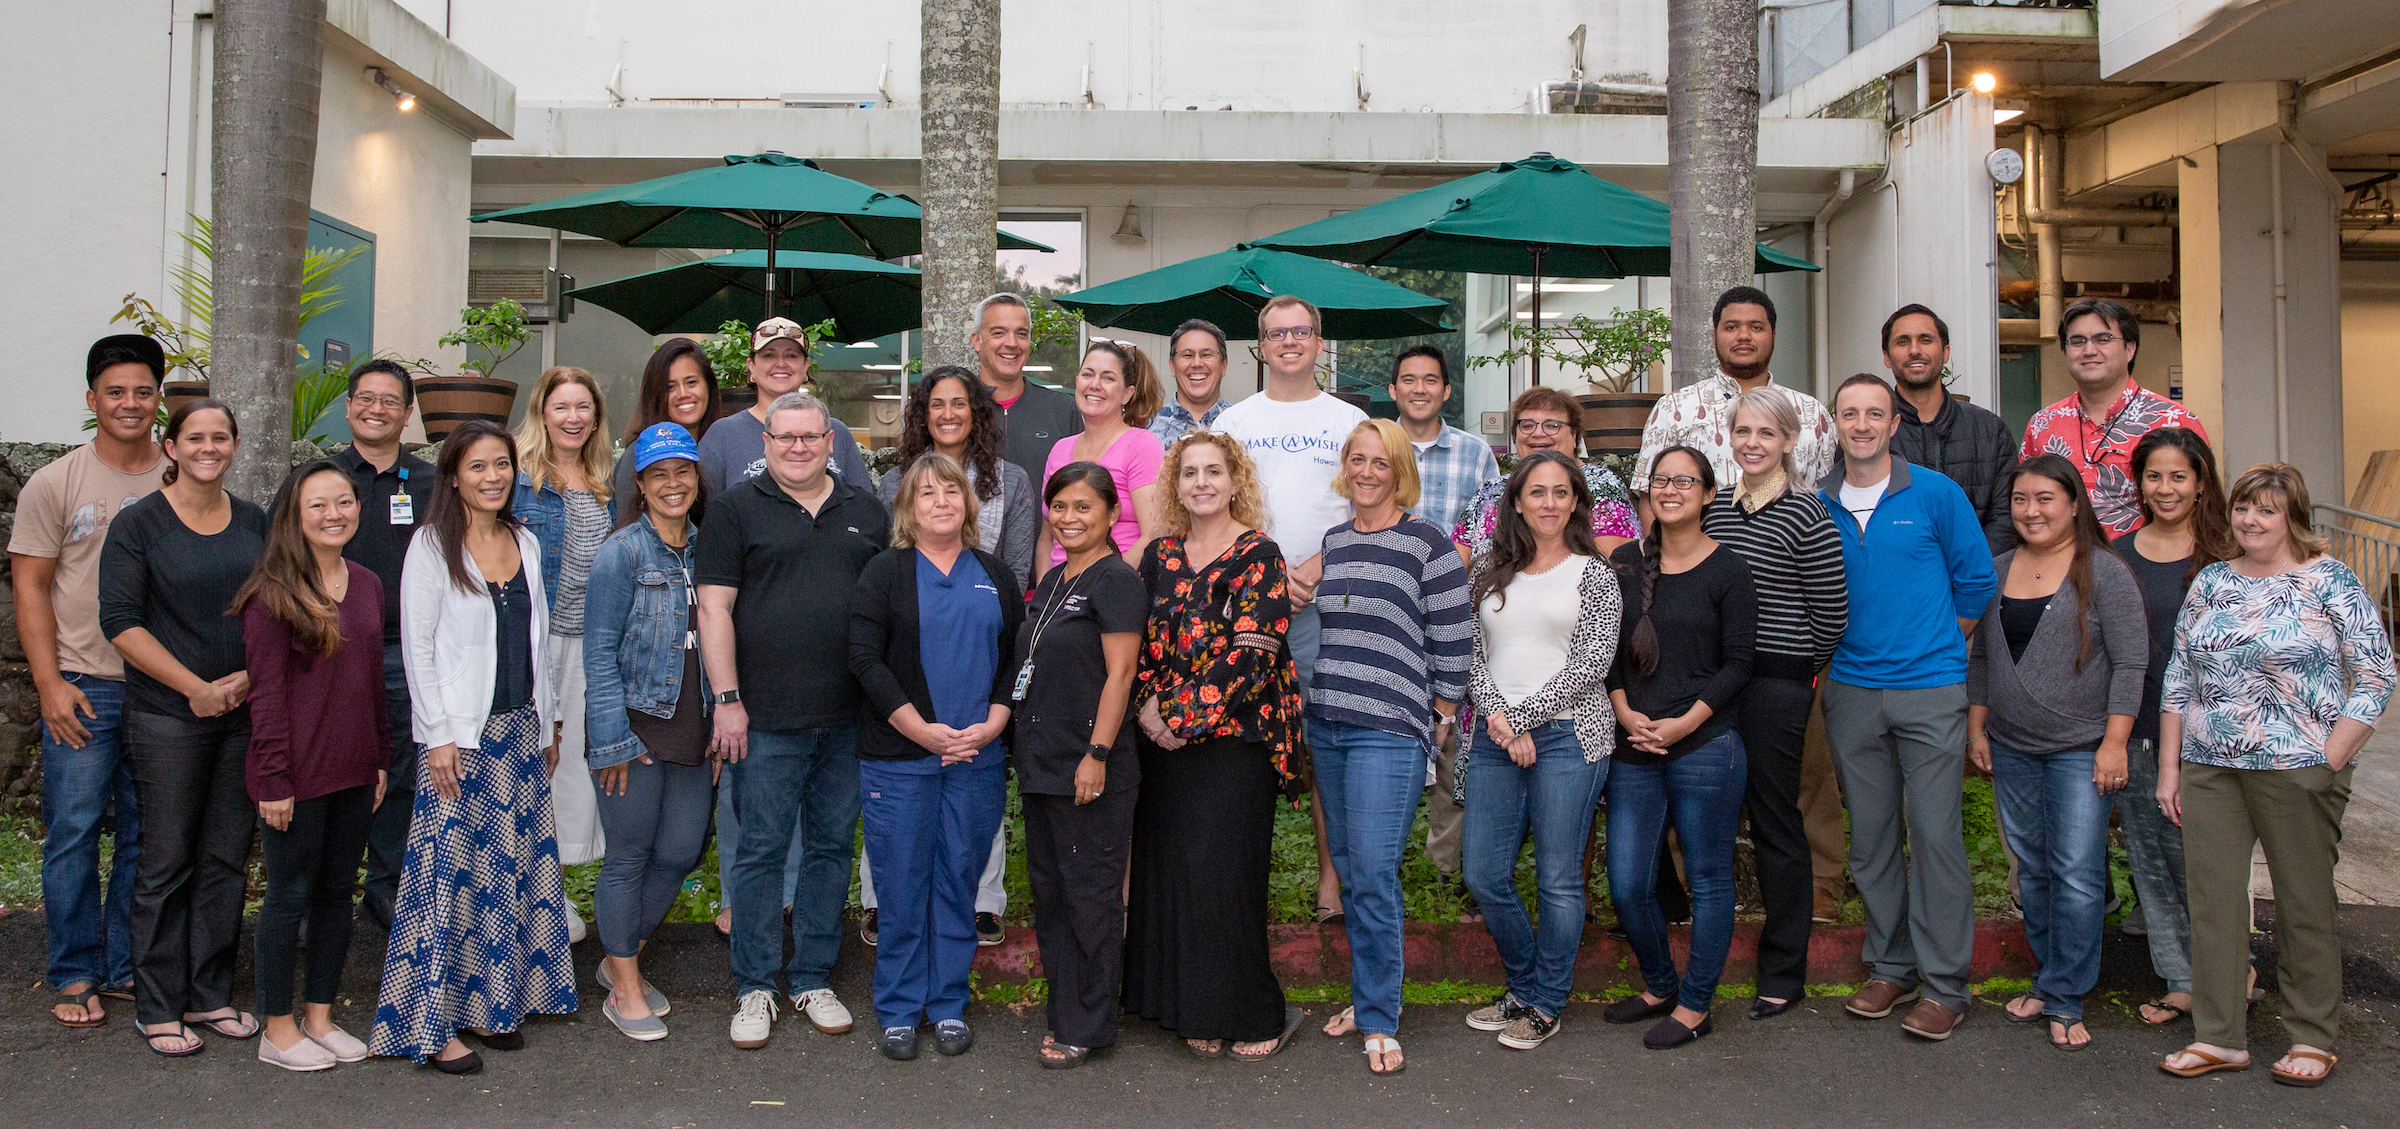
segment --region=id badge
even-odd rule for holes
[[[390,498],[389,513],[389,523],[395,525],[415,525],[412,497],[404,492],[397,492]]]
[[[1012,695],[1012,701],[1021,702],[1025,700],[1031,680],[1034,674],[1034,663],[1029,660],[1021,668],[1016,678]]]

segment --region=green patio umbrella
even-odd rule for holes
[[[1546,274],[1585,278],[1671,275],[1669,207],[1593,175],[1576,163],[1539,151],[1528,158],[1311,223],[1245,244],[1354,263],[1532,277],[1535,324],[1540,324],[1540,279]],[[1816,265],[1761,245],[1757,250],[1755,271],[1819,270]]]
[[[1316,304],[1322,312],[1328,339],[1347,340],[1413,336],[1450,330],[1444,318],[1448,303],[1324,260],[1272,250],[1238,248],[1143,273],[1055,298],[1056,304],[1079,312],[1090,324],[1164,335],[1189,318],[1205,318],[1240,340],[1255,337],[1255,313],[1277,294],[1298,294]]]
[[[814,162],[771,151],[758,155],[727,155],[719,165],[472,217],[475,222],[513,222],[589,235],[627,246],[694,248],[763,248],[770,266],[777,251],[820,251],[887,260],[921,252],[922,209],[914,200],[821,170]],[[1002,232],[999,248],[1050,251],[1055,249]],[[779,313],[771,271],[764,297],[768,317]]]
[[[863,341],[922,325],[920,272],[914,268],[848,254],[785,251],[777,260],[775,289],[783,314],[805,325],[832,318],[841,341]],[[754,320],[760,298],[766,291],[767,251],[748,249],[571,290],[570,296],[620,314],[650,333],[712,333],[727,319]]]

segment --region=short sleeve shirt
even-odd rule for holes
[[[889,519],[877,499],[838,480],[813,516],[766,476],[735,484],[710,500],[695,552],[695,583],[737,588],[733,610],[737,668],[752,729],[771,731],[819,728],[853,723],[861,694],[847,664],[851,597],[862,569],[889,542]]]
[[[1331,394],[1321,392],[1309,401],[1274,401],[1262,392],[1243,400],[1219,418],[1219,428],[1241,442],[1256,467],[1264,498],[1272,519],[1271,535],[1289,562],[1302,562],[1321,552],[1327,531],[1348,521],[1351,506],[1333,488],[1341,448],[1353,429],[1367,418],[1363,410]]]
[[[988,718],[1000,650],[996,643],[1004,621],[998,588],[973,552],[960,552],[947,575],[921,551],[909,550],[914,557],[918,598],[918,648],[936,723],[958,729],[982,723]],[[1002,741],[995,739],[985,750],[998,748]]]
[[[158,489],[164,458],[142,471],[127,473],[105,463],[87,443],[37,471],[20,493],[8,548],[9,553],[58,560],[51,593],[58,624],[58,660],[61,671],[121,681],[125,676],[122,658],[99,628],[98,570],[101,550],[113,520],[128,506]]]
[[[1150,598],[1137,572],[1119,557],[1105,556],[1070,580],[1063,569],[1051,569],[1042,580],[1020,632],[1016,653],[1019,666],[1030,660],[1035,670],[1015,713],[1015,746],[1012,759],[1022,793],[1072,795],[1074,773],[1090,746],[1108,674],[1101,638],[1105,634],[1142,634],[1146,625]],[[1139,785],[1139,770],[1134,751],[1135,720],[1129,715],[1119,725],[1108,764],[1107,791],[1131,790]]]
[[[1128,428],[1094,461],[1108,471],[1117,488],[1120,517],[1111,527],[1111,539],[1119,553],[1136,552],[1143,544],[1141,526],[1132,501],[1133,491],[1156,483],[1163,461],[1163,449],[1155,435],[1144,429]],[[1080,437],[1070,436],[1055,443],[1044,466],[1043,481],[1074,460],[1073,450]],[[1050,563],[1053,567],[1065,561],[1065,548],[1053,543]]]

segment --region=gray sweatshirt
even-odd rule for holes
[[[1967,684],[1970,704],[1990,709],[1984,730],[1995,745],[2035,754],[2095,748],[2104,735],[2109,716],[2139,714],[2148,657],[2147,623],[2140,589],[2127,567],[2112,553],[2097,550],[2089,556],[2094,606],[2082,608],[2071,581],[2060,584],[2019,661],[2012,658],[2002,624],[2001,596],[1995,594],[1971,640]],[[2086,616],[2092,648],[2078,672],[2076,615]],[[1993,566],[2004,590],[2015,550],[1997,556]]]

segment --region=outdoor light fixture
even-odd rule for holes
[[[1995,75],[1987,71],[1980,71],[1973,74],[1971,78],[1972,89],[1979,94],[1991,94],[1996,90],[1997,80]]]
[[[1147,241],[1141,225],[1140,214],[1135,205],[1129,202],[1124,211],[1120,226],[1111,236],[1112,240],[1121,244],[1137,245]]]
[[[397,109],[403,112],[413,111],[417,103],[415,95],[404,89],[395,81],[378,68],[370,67],[366,72],[369,82],[386,90],[393,95]]]

